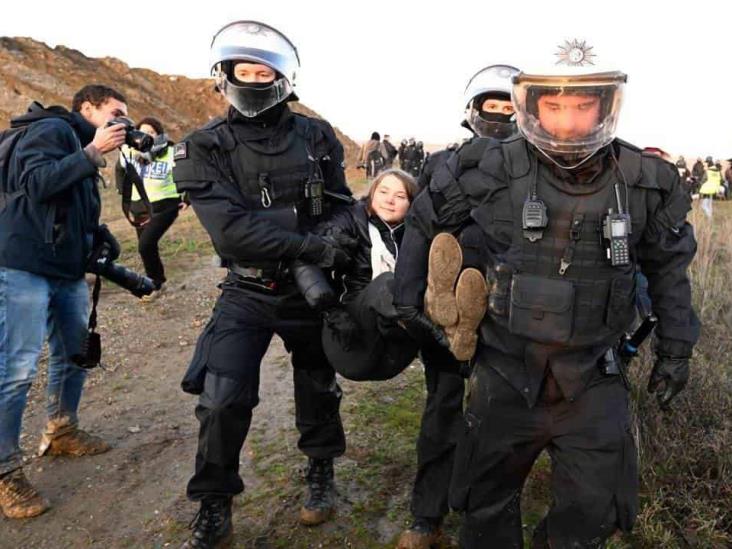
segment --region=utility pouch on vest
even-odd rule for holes
[[[511,300],[509,314],[509,329],[511,333],[542,343],[567,343],[572,335],[575,288],[570,281],[553,279],[527,274],[517,274],[513,276],[511,291]]]
[[[634,277],[618,277],[611,281],[606,313],[605,324],[612,330],[628,330],[635,316],[635,282]]]

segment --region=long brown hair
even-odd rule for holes
[[[376,178],[373,181],[370,187],[367,195],[366,208],[370,215],[374,213],[372,209],[372,202],[375,192],[382,181],[388,176],[394,176],[401,182],[404,188],[411,206],[411,204],[419,189],[413,176],[400,169],[392,168],[380,172]]]

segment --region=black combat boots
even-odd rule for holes
[[[231,506],[231,498],[209,498],[202,501],[200,509],[191,523],[192,532],[190,538],[183,544],[182,549],[211,549],[224,547],[230,542],[232,535]]]
[[[300,512],[300,523],[306,526],[312,526],[320,524],[328,520],[334,514],[335,500],[333,459],[321,459],[309,458],[309,465],[306,477],[308,483],[309,493],[307,500]]]

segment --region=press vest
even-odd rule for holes
[[[157,202],[166,199],[179,197],[173,178],[173,169],[174,165],[173,154],[173,146],[168,146],[163,155],[156,157],[152,162],[142,162],[139,154],[132,153],[132,159],[131,163],[141,178],[146,192],[151,203]],[[125,167],[131,151],[128,146],[123,146],[120,160],[121,166]],[[131,201],[137,201],[142,200],[134,184],[132,188]]]

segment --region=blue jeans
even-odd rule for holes
[[[48,419],[63,419],[71,426],[78,424],[77,413],[86,372],[71,361],[70,357],[79,352],[86,333],[88,318],[88,288],[84,278],[73,281],[45,277],[27,272],[0,267],[0,475],[18,468],[22,465],[19,443],[22,418],[28,392],[37,371],[37,363],[47,334],[49,345],[47,401]]]

